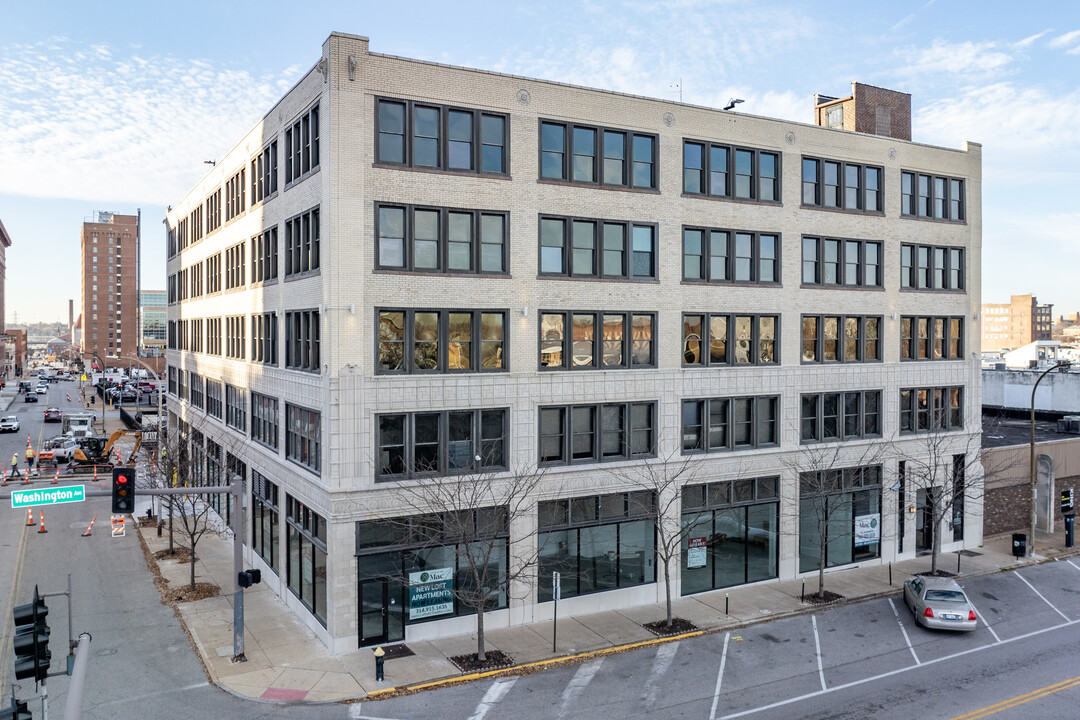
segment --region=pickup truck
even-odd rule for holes
[[[74,449],[79,447],[79,443],[73,438],[62,436],[57,436],[46,441],[38,455],[38,462],[40,466],[47,466],[56,465],[69,462],[72,457]]]

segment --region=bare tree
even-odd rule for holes
[[[535,491],[544,473],[522,468],[506,471],[485,470],[462,476],[433,476],[400,483],[395,497],[408,511],[408,516],[384,520],[403,536],[409,538],[411,555],[416,561],[419,577],[413,577],[409,567],[404,567],[398,580],[403,587],[417,589],[417,578],[433,601],[455,601],[475,612],[477,626],[477,662],[486,662],[485,617],[505,595],[508,605],[515,588],[530,588],[538,555],[535,530],[522,532],[520,527],[530,525],[535,528]],[[445,553],[436,563],[453,561],[461,577],[429,573],[425,579],[423,571],[441,569],[423,567],[434,550]]]
[[[816,592],[811,595],[811,599],[824,600],[828,597],[825,588],[825,573],[829,546],[839,541],[856,539],[854,508],[852,493],[865,485],[880,485],[882,476],[881,461],[885,446],[879,443],[856,445],[849,439],[840,441],[801,445],[798,453],[786,462],[798,477],[797,496],[783,501],[782,505],[798,512],[800,548],[805,547],[807,535],[816,538],[818,585]],[[880,502],[877,523],[880,534]]]
[[[682,521],[682,488],[695,480],[699,460],[692,456],[678,457],[678,451],[672,451],[666,455],[643,460],[631,466],[611,472],[624,484],[647,492],[649,501],[639,501],[640,507],[631,508],[633,513],[647,515],[653,524],[656,546],[656,557],[663,567],[666,613],[664,628],[671,629],[673,621],[671,569],[680,562],[683,543],[701,528],[701,522],[686,523]],[[633,493],[630,498],[639,497]]]

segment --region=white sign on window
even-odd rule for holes
[[[854,544],[856,547],[870,545],[880,541],[880,514],[856,516],[854,520],[854,532],[855,540]]]
[[[705,567],[707,563],[706,538],[701,537],[697,538],[689,538],[687,556],[687,568],[696,568]]]

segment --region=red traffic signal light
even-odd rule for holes
[[[112,512],[116,514],[128,514],[134,512],[135,483],[135,468],[113,468],[112,483]]]

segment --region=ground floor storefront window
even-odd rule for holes
[[[655,582],[655,534],[653,521],[654,501],[652,491],[641,491],[539,502],[538,567],[538,602],[554,600],[553,572],[560,573],[561,598],[565,598]]]
[[[360,646],[403,640],[405,626],[428,621],[473,614],[481,596],[487,597],[485,610],[508,608],[507,577],[509,562],[509,538],[504,509],[482,508],[452,515],[436,514],[358,522],[356,528]],[[441,536],[469,537],[469,542],[439,544],[435,539]]]
[[[278,486],[261,474],[252,470],[252,546],[256,553],[276,572],[278,571],[279,537],[279,517]]]
[[[682,489],[682,574],[681,593],[685,595],[778,577],[779,533],[778,476],[687,486]]]
[[[880,557],[881,519],[881,466],[872,466],[803,473],[800,477],[800,507],[799,526],[800,572],[812,572],[823,566],[827,568]]]
[[[326,625],[326,520],[291,496],[287,495],[286,510],[287,536],[287,583],[290,590],[315,616],[322,624]]]

